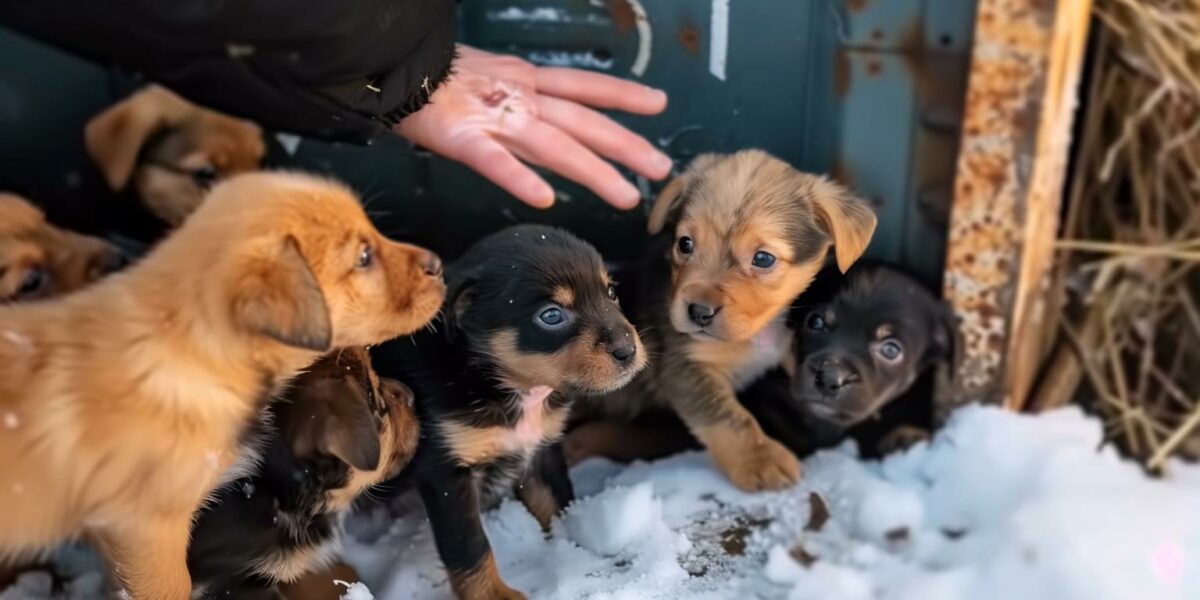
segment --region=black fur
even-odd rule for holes
[[[856,439],[866,455],[875,454],[880,441],[900,425],[929,430],[932,425],[932,400],[935,368],[944,365],[953,370],[957,348],[955,324],[949,308],[913,278],[894,268],[862,262],[843,277],[834,269],[826,269],[794,304],[788,319],[796,334],[795,344],[796,370],[790,381],[782,372],[771,373],[740,394],[741,401],[753,412],[766,432],[801,456],[849,437]],[[878,345],[886,337],[894,338],[902,350],[899,360],[888,362],[877,353]],[[822,325],[814,330],[809,319],[819,314]],[[877,334],[884,325],[892,331],[881,338]],[[830,384],[835,378],[844,385]]]
[[[540,226],[518,226],[501,231],[477,243],[447,271],[447,298],[439,331],[428,331],[383,345],[372,352],[377,372],[406,382],[415,392],[422,435],[409,477],[415,479],[430,520],[440,555],[452,578],[473,572],[490,556],[490,548],[480,521],[480,513],[509,493],[517,483],[533,481],[550,489],[560,510],[574,497],[557,442],[468,464],[456,454],[442,428],[442,424],[481,429],[515,427],[523,417],[523,406],[514,400],[511,366],[492,354],[490,343],[500,331],[516,333],[516,352],[526,356],[548,356],[591,338],[596,353],[607,352],[637,336],[609,294],[600,257],[592,247],[562,230]],[[555,288],[572,289],[574,299],[571,322],[551,331],[537,324],[538,315],[550,304]],[[568,392],[594,392],[568,383],[552,392],[545,403],[550,411],[567,410]]]

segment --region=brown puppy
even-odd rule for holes
[[[307,176],[263,173],[238,176],[218,186],[185,224],[136,265],[69,296],[48,301],[0,307],[0,507],[0,561],[38,553],[65,539],[83,534],[96,543],[134,598],[187,599],[191,587],[185,561],[191,518],[203,498],[220,483],[243,474],[234,465],[244,452],[242,441],[263,406],[283,384],[330,348],[373,344],[420,328],[435,314],[444,295],[440,261],[429,251],[385,239],[368,221],[356,197],[340,185]]]
[[[73,291],[95,281],[124,265],[125,259],[118,249],[103,240],[60,229],[49,224],[40,210],[20,197],[0,192],[0,302],[29,300],[59,295]]]
[[[194,584],[193,598],[273,598],[284,584],[299,583],[306,575],[329,567],[340,549],[342,520],[354,501],[370,487],[395,476],[409,463],[417,447],[418,431],[411,390],[397,381],[376,376],[365,348],[355,347],[331,352],[295,379],[283,398],[273,404],[262,461],[253,473],[217,490],[198,514],[188,554],[188,565]],[[329,578],[323,585],[326,596],[337,597],[337,588]]]
[[[651,234],[661,233],[661,245],[670,244],[649,274],[634,312],[653,362],[631,385],[609,396],[585,401],[590,413],[630,417],[655,407],[671,407],[711,453],[718,467],[742,490],[777,489],[799,478],[800,462],[782,445],[765,435],[756,420],[737,400],[737,391],[773,367],[786,363],[792,338],[785,325],[787,309],[820,270],[831,245],[843,272],[863,254],[877,223],[870,206],[841,187],[818,176],[802,173],[761,151],[749,150],[730,155],[702,155],[664,189],[653,207],[648,224]],[[587,425],[572,435],[587,435]]]
[[[169,225],[177,226],[199,205],[209,188],[219,180],[239,173],[257,170],[265,153],[261,129],[253,123],[228,116],[193,104],[161,86],[150,85],[93,118],[85,127],[85,142],[90,155],[100,168],[112,190],[121,191],[131,184],[143,204]]]

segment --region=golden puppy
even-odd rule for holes
[[[702,155],[664,189],[652,209],[648,225],[650,233],[661,233],[669,246],[641,288],[648,291],[633,311],[653,362],[631,385],[611,395],[587,401],[578,415],[634,416],[656,406],[672,408],[710,452],[719,468],[742,490],[777,489],[799,478],[800,462],[784,446],[766,436],[752,415],[738,401],[735,392],[777,365],[788,367],[791,336],[785,325],[787,309],[822,267],[831,246],[843,272],[862,255],[872,236],[877,221],[869,205],[825,178],[800,172],[761,151],[749,150],[730,155]],[[618,444],[622,436],[600,435],[583,425],[564,444],[574,461],[583,453],[621,454],[626,448],[580,448],[608,438]]]
[[[125,262],[123,255],[115,247],[103,240],[60,229],[49,224],[40,210],[23,199],[12,194],[0,193],[0,303],[35,299],[64,294],[82,287],[123,266]]]
[[[112,190],[121,191],[132,183],[136,194],[147,208],[170,225],[177,226],[197,207],[213,184],[232,175],[258,169],[265,152],[261,129],[253,123],[225,115],[193,104],[161,86],[151,84],[93,118],[85,127],[85,143],[90,155],[100,168]]]
[[[246,450],[241,443],[265,403],[288,380],[330,348],[374,344],[418,329],[433,317],[444,297],[440,260],[429,251],[385,239],[367,219],[356,197],[338,184],[301,175],[260,173],[239,176],[219,185],[186,223],[135,266],[61,299],[0,308],[0,524],[0,560],[38,553],[65,539],[82,534],[96,543],[134,599],[185,599],[192,589],[185,561],[193,512],[216,485],[243,472],[233,466]]]

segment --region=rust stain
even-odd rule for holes
[[[870,0],[846,0],[846,5],[849,10],[856,12],[863,10],[868,6]]]
[[[882,71],[882,65],[879,61],[875,60],[870,60],[866,65],[866,70],[867,74],[872,76],[877,75]]]
[[[677,39],[683,47],[689,54],[696,55],[699,53],[700,43],[700,36],[695,26],[690,23],[686,23],[677,33]]]
[[[833,86],[835,93],[838,97],[845,97],[849,91],[852,81],[850,58],[848,52],[843,49],[838,49],[834,54],[833,77]]]
[[[609,12],[615,27],[618,32],[624,34],[633,31],[636,25],[636,15],[630,3],[626,0],[611,0],[609,4]]]
[[[1055,28],[1055,21],[1074,11],[1088,11],[1090,2],[1052,3],[1035,0],[980,0],[977,9],[975,38],[967,90],[947,250],[944,294],[959,316],[966,354],[950,399],[952,405],[971,400],[1006,402],[1006,371],[1012,350],[1011,339],[1026,288],[1024,271],[1037,247],[1052,245],[1053,231],[1037,230],[1040,213],[1055,214],[1065,166],[1066,144],[1061,140],[1070,136],[1071,116],[1066,103],[1049,91],[1052,65],[1064,38],[1081,35],[1076,28]],[[1057,145],[1039,143],[1046,131],[1059,131]],[[951,407],[939,406],[939,415]],[[1068,67],[1078,73],[1078,63]]]

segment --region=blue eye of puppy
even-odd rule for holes
[[[617,301],[617,295],[615,289],[615,284],[611,283],[607,286],[606,294],[610,300]]]
[[[764,251],[759,251],[754,254],[752,261],[753,266],[764,269],[769,268],[775,264],[777,259],[774,255]]]
[[[373,261],[373,249],[368,245],[364,245],[356,262],[356,267],[361,268],[369,267]]]
[[[556,306],[551,306],[543,309],[538,315],[537,318],[538,323],[543,326],[550,329],[556,329],[566,324],[568,320],[568,316],[564,310]]]
[[[902,346],[896,339],[887,339],[880,344],[876,351],[884,359],[888,361],[896,361],[902,356],[903,350]]]
[[[694,241],[689,236],[681,236],[677,242],[678,250],[683,254],[691,254],[694,250]]]
[[[806,320],[806,326],[811,330],[816,331],[820,331],[824,330],[826,323],[824,318],[820,313],[814,312],[809,315]]]

